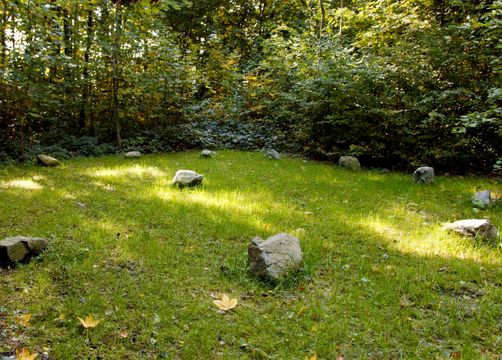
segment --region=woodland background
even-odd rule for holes
[[[217,148],[258,149],[266,147],[322,160],[334,160],[345,154],[358,156],[364,166],[404,169],[419,165],[430,165],[446,172],[459,173],[472,172],[499,173],[502,166],[502,1],[417,0],[389,1],[336,0],[193,0],[123,1],[93,0],[0,0],[0,162],[26,161],[41,151],[63,159],[73,156],[93,156],[130,150],[162,152],[204,147]]]

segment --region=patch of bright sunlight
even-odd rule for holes
[[[91,229],[97,229],[105,232],[111,234],[115,235],[120,232],[120,229],[124,227],[122,226],[121,226],[109,218],[103,218],[105,219],[95,220],[87,220],[83,222],[83,226],[88,228]]]
[[[461,238],[449,234],[445,232],[439,227],[435,225],[425,225],[417,227],[420,223],[415,223],[415,228],[407,230],[379,217],[373,216],[361,219],[358,223],[361,227],[365,228],[371,232],[377,234],[390,248],[405,254],[427,257],[434,256],[439,256],[445,258],[467,259],[478,262],[489,261],[485,259],[482,253],[474,248],[466,245]]]
[[[166,176],[166,174],[158,168],[149,166],[144,166],[137,164],[133,166],[122,168],[95,168],[88,171],[88,175],[92,177],[116,177],[133,176],[142,177],[146,176],[157,177]]]
[[[0,187],[5,188],[19,188],[29,190],[38,190],[43,188],[41,185],[34,181],[30,179],[15,179],[17,180],[13,180],[5,182],[0,183]]]
[[[238,192],[219,192],[215,193],[197,192],[190,192],[170,191],[161,189],[154,195],[163,200],[176,202],[182,204],[198,204],[206,207],[215,208],[248,214],[255,213],[265,213],[266,211],[263,203],[252,199],[250,195],[243,194]]]

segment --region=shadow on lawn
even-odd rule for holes
[[[435,212],[435,202],[450,200],[460,207],[463,200],[453,200],[450,193],[434,195],[432,191],[441,188],[441,183],[429,187],[419,187],[397,176],[397,185],[385,186],[385,176],[361,172],[359,181],[353,181],[353,174],[344,171],[333,173],[333,169],[326,167],[313,174],[312,183],[306,183],[303,176],[287,177],[294,168],[301,172],[302,163],[287,163],[287,170],[266,162],[268,169],[250,191],[237,177],[233,179],[218,174],[213,169],[206,185],[200,189],[172,190],[166,175],[175,170],[162,160],[144,162],[150,165],[125,165],[115,173],[113,171],[103,172],[101,176],[91,176],[92,170],[78,170],[63,174],[66,180],[60,180],[61,173],[44,171],[44,178],[37,182],[43,189],[9,188],[1,193],[2,200],[15,212],[16,209],[28,209],[26,214],[14,214],[13,220],[22,220],[12,227],[16,234],[9,234],[9,227],[4,227],[5,235],[15,235],[24,229],[28,234],[33,226],[55,236],[51,254],[45,255],[49,266],[51,261],[64,267],[73,262],[74,268],[69,270],[70,274],[53,276],[54,285],[63,296],[78,297],[81,292],[85,294],[85,286],[72,282],[71,271],[89,272],[87,278],[92,278],[92,260],[100,272],[113,272],[115,265],[131,262],[144,271],[135,274],[126,266],[126,276],[119,271],[116,281],[137,277],[139,281],[131,280],[140,291],[156,292],[179,307],[194,291],[203,287],[205,296],[212,291],[237,289],[250,305],[262,304],[264,292],[274,288],[270,284],[263,284],[246,274],[246,245],[255,234],[264,237],[277,232],[305,227],[307,235],[301,240],[305,254],[306,271],[292,283],[279,284],[278,292],[267,296],[283,302],[290,297],[299,297],[309,305],[304,316],[315,323],[323,323],[326,339],[319,345],[318,353],[333,354],[337,343],[361,345],[376,353],[385,351],[402,342],[417,348],[429,346],[455,350],[462,343],[474,346],[479,352],[492,351],[501,310],[494,307],[498,293],[494,289],[500,288],[500,264],[496,249],[477,247],[460,238],[440,234],[436,224],[424,225],[417,235],[424,236],[418,253],[405,246],[406,241],[418,241],[411,236],[410,229],[422,221],[420,210]],[[333,325],[333,319],[350,325],[353,331],[365,335],[356,341]],[[443,241],[461,252],[453,258],[434,248]],[[316,203],[322,202],[309,197],[315,196],[333,200],[317,210]],[[410,228],[396,228],[393,224],[409,218]],[[257,174],[239,168],[241,178]],[[9,214],[3,211],[2,223],[9,223]],[[176,284],[179,295],[170,292]],[[376,344],[374,338],[386,337]],[[318,335],[306,334],[308,340]],[[64,295],[64,289],[74,289]],[[42,191],[51,193],[49,198]]]

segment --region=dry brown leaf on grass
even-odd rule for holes
[[[88,328],[95,328],[100,321],[101,320],[94,320],[92,314],[89,314],[85,320],[81,319],[82,318],[77,317],[79,320],[82,326],[87,329]]]
[[[403,308],[411,307],[415,305],[411,300],[409,294],[404,294],[400,299],[400,307]]]
[[[214,300],[213,302],[219,309],[223,311],[227,311],[236,307],[237,303],[237,299],[230,299],[227,294],[223,294],[221,300]]]
[[[30,322],[32,315],[33,314],[28,313],[27,314],[19,316],[15,319],[16,323],[20,324],[24,326],[28,326],[30,325],[29,321]]]
[[[20,352],[19,349],[16,349],[16,359],[19,360],[35,360],[38,355],[38,353],[35,353],[31,354],[29,350],[25,348],[23,348]]]

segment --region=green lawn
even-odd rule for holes
[[[49,249],[28,264],[0,271],[0,355],[25,347],[51,359],[312,359],[335,359],[342,354],[345,359],[499,359],[502,354],[502,252],[499,244],[485,244],[443,232],[440,223],[474,217],[487,217],[502,228],[502,205],[474,214],[470,198],[475,191],[487,189],[502,193],[502,184],[483,178],[438,177],[433,185],[413,185],[410,174],[348,171],[334,166],[296,159],[270,160],[259,153],[220,151],[214,159],[201,159],[198,152],[146,156],[135,160],[117,156],[71,160],[56,168],[25,166],[0,167],[0,238],[18,235],[49,237]],[[247,245],[255,235],[265,238],[281,231],[299,235],[306,259],[304,269],[292,279],[275,285],[257,281],[247,271]],[[170,181],[177,169],[191,169],[205,175],[203,187],[181,190],[170,187]],[[212,300],[224,293],[238,299],[237,307],[225,314],[219,313]],[[77,317],[85,318],[90,313],[101,322],[93,329],[83,330]],[[28,327],[15,321],[21,314],[33,314]]]

